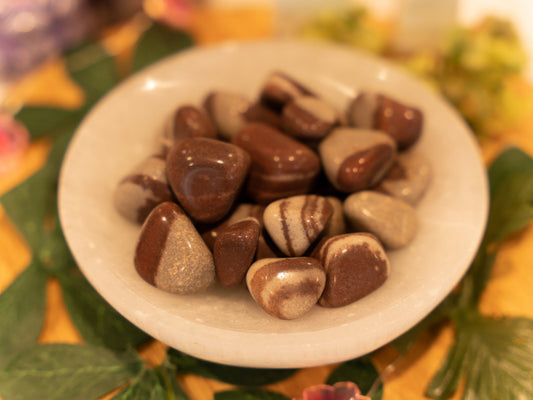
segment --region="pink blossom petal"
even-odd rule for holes
[[[29,144],[29,134],[24,125],[13,119],[10,115],[0,112],[0,174],[4,174],[12,170],[16,165],[21,156],[26,150]]]
[[[154,18],[172,27],[179,29],[187,29],[191,27],[193,21],[195,9],[196,9],[194,0],[146,0],[145,4],[155,12],[155,15],[150,15]]]
[[[292,400],[371,400],[367,397],[362,395],[357,385],[351,382],[340,382],[331,386],[323,384],[310,387],[304,390],[302,398]]]

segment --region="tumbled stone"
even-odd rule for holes
[[[320,305],[327,307],[340,307],[353,303],[374,291],[384,283],[390,274],[390,262],[381,244],[373,235],[366,233],[350,233],[329,238],[321,246],[317,256],[325,270],[327,279],[324,291],[319,301]]]
[[[265,124],[257,123],[250,123],[232,139],[232,143],[244,149],[250,154],[252,161],[246,187],[246,193],[256,202],[264,204],[280,198],[306,193],[310,190],[316,177],[320,170],[320,162],[318,157],[313,151],[303,144],[274,128]]]
[[[214,243],[219,234],[230,225],[250,217],[254,218],[259,222],[261,231],[263,228],[263,218],[264,206],[250,203],[242,203],[237,205],[227,217],[213,225],[209,225],[206,229],[203,229],[201,234],[208,247],[212,250],[214,246]]]
[[[272,316],[283,319],[294,319],[300,317],[309,311],[316,304],[322,293],[326,280],[324,271],[318,260],[307,257],[293,257],[295,258],[269,259],[264,259],[254,262],[247,273],[246,280],[248,289],[256,303]]]
[[[169,152],[166,165],[168,181],[179,203],[194,220],[206,223],[214,222],[223,218],[230,210],[237,196],[246,177],[250,162],[250,156],[243,150],[233,144],[206,138],[190,138],[182,141],[174,146]]]
[[[263,219],[266,230],[279,249],[285,254],[289,256],[301,256],[317,238],[324,229],[332,214],[334,208],[326,198],[314,195],[301,195],[278,200],[269,204],[265,209]]]
[[[377,129],[385,132],[395,139],[399,150],[404,150],[414,145],[418,140],[421,135],[423,127],[423,113],[417,108],[402,103],[390,97],[380,93],[370,92],[363,92],[356,97],[350,104],[347,113],[351,124],[363,128],[368,128]]]
[[[251,100],[244,96],[236,93],[223,91],[214,91],[207,95],[203,103],[204,107],[214,123],[220,135],[223,139],[229,140],[244,127],[247,123],[246,113],[252,105]]]
[[[419,154],[411,151],[400,153],[396,161],[380,183],[375,189],[376,190],[400,199],[414,206],[422,199],[429,185],[432,178],[432,171],[431,164],[428,159]]]
[[[160,139],[163,151],[168,151],[174,144],[191,137],[203,137],[215,139],[217,136],[217,131],[213,123],[207,113],[202,109],[192,105],[184,105],[177,108],[168,119]]]
[[[287,103],[283,109],[282,116],[282,130],[286,133],[301,140],[319,140],[325,137],[335,126],[339,124],[339,119],[337,111],[325,101],[315,96],[300,96]]]
[[[251,104],[244,114],[244,116],[247,122],[253,122],[264,123],[273,127],[277,129],[280,129],[282,125],[282,119],[280,114],[272,110],[260,102],[256,102]]]
[[[287,103],[295,98],[305,95],[314,95],[310,90],[290,76],[280,71],[275,71],[269,75],[260,91],[260,101],[272,109],[280,112]]]
[[[330,219],[326,225],[324,230],[323,235],[327,237],[334,236],[346,233],[346,223],[344,215],[343,207],[343,203],[339,198],[331,196],[326,197],[327,201],[331,204],[332,208],[332,214]]]
[[[344,127],[334,129],[319,145],[320,158],[326,174],[332,185],[342,192],[350,193],[361,190],[368,189],[378,184],[391,167],[397,156],[396,145],[393,139],[388,135],[379,131]]]
[[[413,207],[401,200],[375,191],[362,191],[349,195],[344,202],[344,213],[349,223],[356,229],[374,234],[387,248],[394,249],[403,247],[410,243],[415,236],[418,228],[418,223],[416,211]]]
[[[165,167],[166,162],[164,157],[159,155],[152,155],[137,166],[126,176],[121,180],[115,189],[113,197],[114,206],[121,215],[130,221],[141,224],[156,205],[173,199],[172,192],[168,184],[166,176]]]
[[[134,264],[137,271],[144,280],[156,287],[172,293],[187,294],[199,292],[208,288],[215,280],[215,268],[212,254],[203,241],[193,224],[180,207],[176,203],[166,202],[157,206],[150,214],[142,226],[135,253]]]
[[[247,218],[230,225],[219,233],[215,241],[213,251],[216,273],[221,284],[228,287],[233,287],[239,285],[244,278],[248,269],[253,262],[258,243],[260,231],[260,225],[256,218]]]

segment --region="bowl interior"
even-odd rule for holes
[[[83,273],[106,300],[128,319],[156,338],[191,355],[217,362],[250,367],[305,367],[341,361],[365,354],[392,340],[421,320],[450,292],[465,272],[476,250],[485,226],[488,204],[485,170],[473,135],[455,111],[435,93],[416,80],[382,60],[346,48],[298,41],[268,41],[201,48],[182,52],[155,65],[130,78],[105,97],[85,118],[70,145],[62,169],[59,194],[61,222],[69,245]],[[407,248],[389,252],[392,267],[391,276],[381,288],[352,305],[335,309],[316,307],[302,318],[292,321],[278,320],[266,314],[253,301],[244,287],[233,289],[216,288],[204,294],[183,296],[166,293],[149,285],[138,276],[133,266],[133,253],[140,227],[126,221],[113,208],[112,195],[117,182],[156,148],[156,139],[167,117],[177,106],[188,103],[199,105],[208,92],[216,89],[233,91],[255,98],[266,76],[273,70],[282,70],[295,77],[341,110],[360,89],[378,90],[421,108],[425,116],[424,133],[415,150],[431,159],[434,176],[431,186],[417,209],[420,226],[415,240]]]

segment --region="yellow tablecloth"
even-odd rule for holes
[[[493,276],[482,299],[482,311],[488,314],[533,317],[533,304],[531,263],[533,259],[533,225],[526,230],[509,239],[500,252],[493,272]],[[407,356],[398,359],[398,355],[391,346],[386,346],[377,352],[373,359],[384,377],[384,400],[404,400],[423,399],[424,389],[441,362],[453,338],[453,330],[449,326],[437,332],[425,333]],[[272,32],[272,16],[268,10],[240,9],[219,11],[201,10],[192,29],[199,45],[223,40],[269,36]],[[12,92],[13,97],[24,102],[73,106],[81,101],[81,92],[66,78],[61,60],[55,60],[48,63],[18,85]],[[0,291],[6,288],[9,284],[28,264],[30,256],[24,241],[0,208]],[[64,306],[59,285],[53,280],[48,283],[45,325],[40,338],[40,342],[56,342],[81,343],[82,339],[72,323]],[[502,149],[508,145],[514,144],[533,156],[533,115],[524,118],[513,128],[481,143],[482,152],[487,163]],[[8,175],[0,176],[0,195],[23,180],[38,169],[46,158],[49,145],[45,140],[32,144],[16,170]],[[325,382],[334,365],[303,369],[287,380],[267,387],[291,397],[300,395],[305,387]],[[192,400],[211,400],[214,392],[231,388],[226,384],[186,374],[178,379]],[[164,357],[166,346],[157,342],[143,349],[141,353],[149,364],[158,364]],[[120,48],[135,36],[135,28],[129,27],[118,30],[107,44],[112,47]],[[523,90],[533,96],[533,89],[523,82]],[[452,399],[460,399],[458,393]]]

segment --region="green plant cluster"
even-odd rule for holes
[[[513,24],[502,18],[488,17],[475,26],[470,27],[458,26],[447,32],[432,49],[421,49],[412,53],[396,52],[394,46],[394,26],[384,29],[384,24],[376,23],[369,12],[363,7],[326,10],[310,20],[301,29],[301,36],[340,43],[391,58],[411,72],[423,79],[451,102],[479,136],[492,134],[509,126],[533,108],[533,100],[524,98],[516,87],[509,85],[510,80],[521,75],[527,64],[527,58],[525,50]]]

